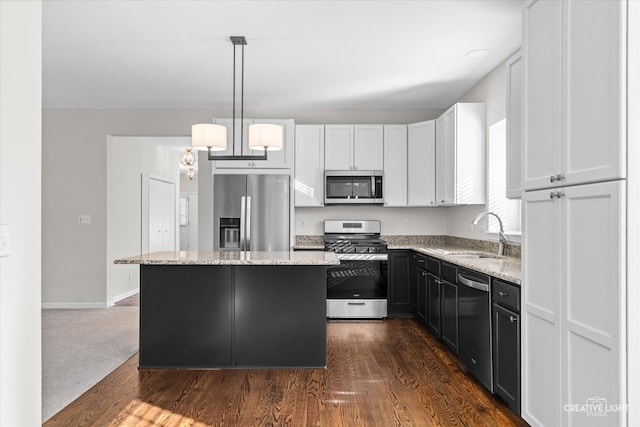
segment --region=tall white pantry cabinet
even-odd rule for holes
[[[523,4],[524,100],[523,187],[522,352],[522,417],[533,426],[622,426],[628,423],[625,407],[627,400],[626,219],[626,119],[627,1],[597,0],[590,1],[570,0],[555,1],[533,0]]]

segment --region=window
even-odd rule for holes
[[[487,187],[488,199],[487,206],[489,211],[496,213],[502,219],[505,233],[509,240],[514,240],[518,241],[521,233],[521,204],[520,200],[511,200],[506,198],[506,120],[504,119],[489,127],[488,185]],[[488,224],[486,232],[492,234],[497,234],[499,230],[499,225],[497,220],[491,216],[488,220]],[[510,235],[513,239],[509,239]]]

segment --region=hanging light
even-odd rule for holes
[[[185,175],[188,180],[195,180],[196,175],[193,167],[189,167],[189,168]]]
[[[248,143],[249,148],[253,150],[272,151],[281,150],[283,145],[283,130],[282,126],[271,124],[254,124],[249,126]]]
[[[205,124],[196,124],[192,126],[192,148],[199,150],[205,150],[209,151],[209,157],[211,157],[211,151],[224,151],[227,147],[227,128],[221,125],[203,123]]]
[[[192,148],[208,151],[208,160],[267,160],[267,151],[281,150],[283,146],[283,126],[272,124],[257,124],[249,125],[248,140],[250,149],[265,152],[261,155],[244,155],[243,150],[243,144],[240,144],[241,150],[240,155],[213,156],[211,151],[223,151],[227,149],[227,130],[224,126],[212,124],[197,124],[192,126]],[[236,47],[241,46],[241,76],[240,99],[240,120],[242,124],[244,117],[244,47],[247,43],[245,36],[230,36],[233,47],[233,103],[232,126],[232,136],[231,141],[233,146],[235,141],[236,103]],[[242,142],[244,129],[240,126],[240,140]]]
[[[180,156],[180,163],[185,166],[192,166],[196,163],[196,158],[193,152],[192,153],[192,148],[186,148],[184,153]]]

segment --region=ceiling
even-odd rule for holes
[[[45,0],[43,8],[43,107],[71,107],[228,108],[232,103],[233,47],[228,36],[245,36],[245,107],[256,108],[446,108],[520,46],[521,0],[334,1],[306,0],[270,1],[191,1]],[[489,54],[481,58],[466,56],[467,51],[489,49]]]

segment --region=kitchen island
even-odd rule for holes
[[[225,251],[221,252],[159,252],[115,260],[115,264],[140,264],[140,368],[175,368],[198,369],[225,368],[313,368],[326,367],[326,266],[340,264],[335,254],[318,251],[286,252]]]

